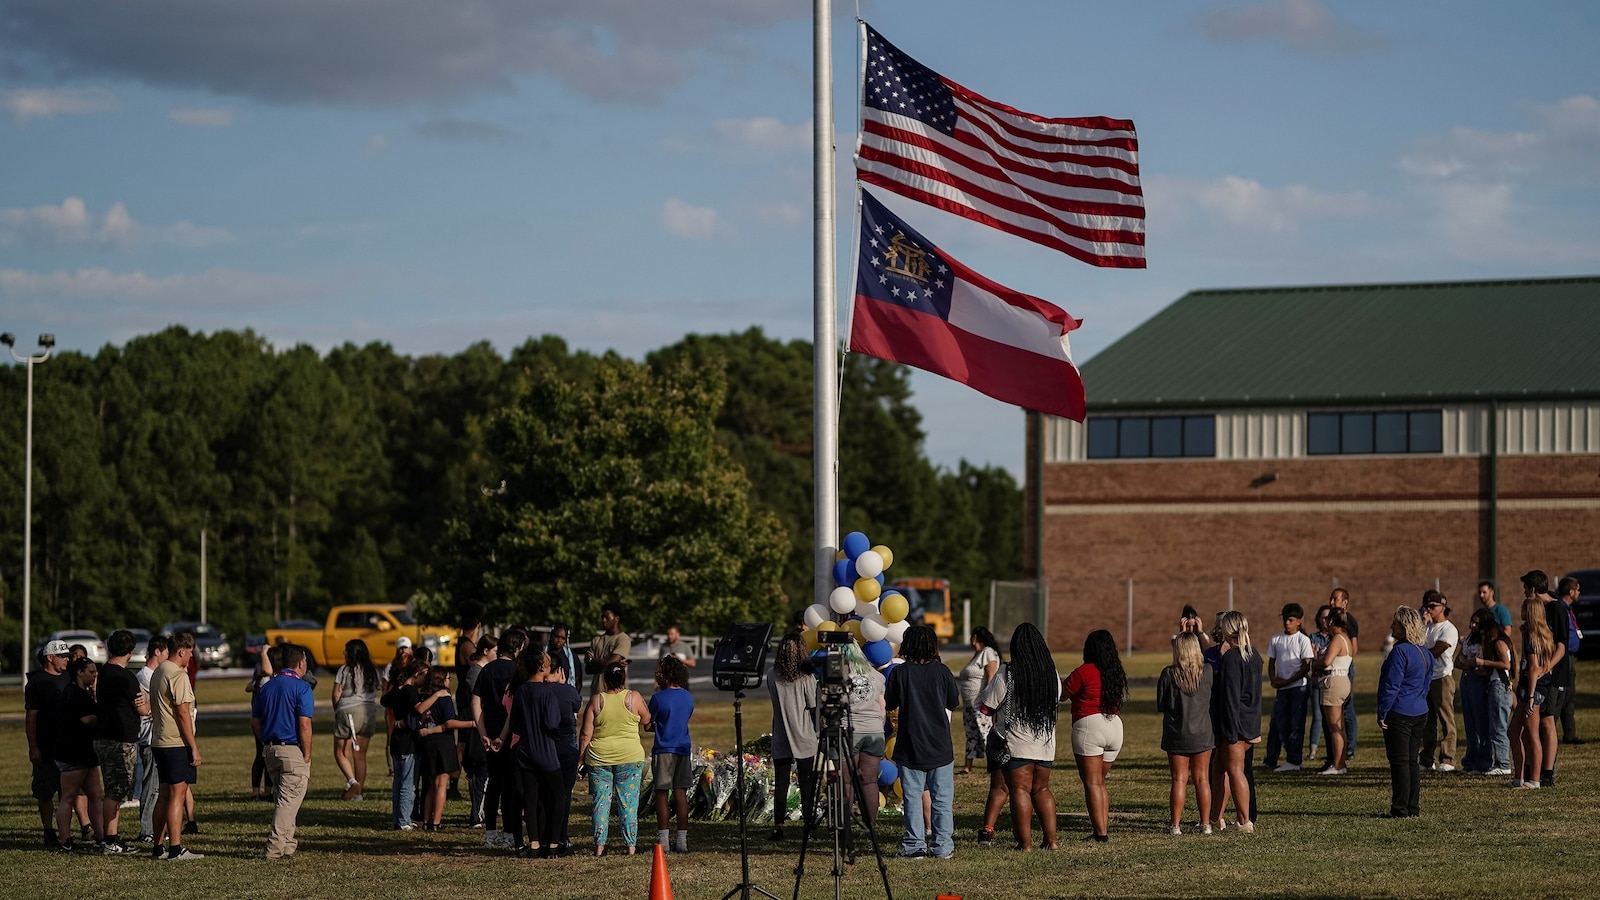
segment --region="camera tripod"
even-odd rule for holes
[[[823,816],[807,823],[804,828],[800,854],[795,871],[794,900],[798,900],[811,833],[819,827],[827,827],[832,838],[834,893],[836,900],[842,896],[842,882],[846,872],[845,866],[854,864],[855,852],[851,836],[852,816],[845,778],[849,778],[884,885],[887,900],[893,900],[886,865],[878,843],[872,812],[868,808],[859,772],[853,764],[853,733],[843,722],[844,710],[828,710],[825,703],[822,713],[823,720],[817,756],[813,768],[813,777],[822,782],[826,811]],[[807,818],[815,816],[815,809],[803,811]]]

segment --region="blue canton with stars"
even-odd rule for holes
[[[933,244],[890,212],[868,192],[862,190],[861,226],[859,240],[858,274],[856,291],[859,296],[932,315],[948,321],[953,289],[953,278],[950,269]]]
[[[953,135],[959,116],[952,96],[939,76],[896,48],[867,25],[867,57],[863,97],[865,105],[916,119],[931,128]]]

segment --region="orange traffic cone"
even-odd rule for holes
[[[674,900],[674,898],[667,867],[664,844],[655,844],[649,893],[649,900]]]

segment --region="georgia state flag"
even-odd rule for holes
[[[1072,361],[1068,334],[1082,323],[1045,300],[1007,288],[982,276],[948,256],[862,190],[858,270],[849,350],[916,367],[961,382],[997,400],[1082,422],[1085,415],[1085,394],[1079,371]]]

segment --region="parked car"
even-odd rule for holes
[[[208,623],[190,622],[176,622],[162,626],[161,633],[168,636],[187,631],[195,635],[195,657],[200,668],[225,668],[231,666],[233,661],[232,651],[225,634],[220,633],[214,626]]]
[[[152,636],[151,632],[145,629],[129,629],[135,639],[135,646],[128,663],[128,669],[133,670],[139,667],[143,667],[148,661],[147,651],[149,641]]]
[[[1583,636],[1580,648],[1580,656],[1590,656],[1600,653],[1600,568],[1595,568],[1568,572],[1565,577],[1574,578],[1579,582],[1579,596],[1573,610],[1578,627]]]
[[[53,632],[45,636],[36,647],[36,656],[43,652],[44,647],[51,641],[62,640],[70,646],[80,644],[87,650],[89,658],[98,664],[103,664],[108,658],[104,642],[95,632],[86,630],[64,630]]]
[[[243,649],[241,665],[253,669],[259,665],[261,655],[267,647],[266,636],[260,633],[247,635]]]

